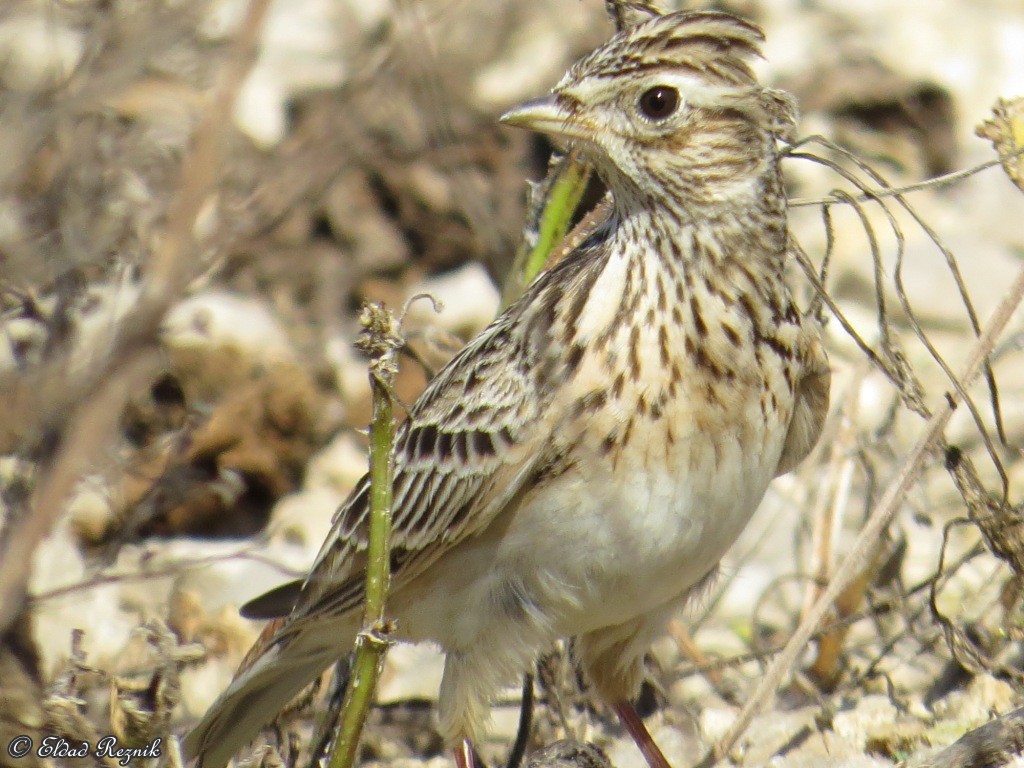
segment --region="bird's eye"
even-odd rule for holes
[[[649,119],[659,121],[670,117],[676,110],[680,102],[679,91],[672,87],[661,85],[650,88],[642,94],[639,100],[639,108],[642,114]]]

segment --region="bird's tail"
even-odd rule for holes
[[[235,678],[183,741],[182,746],[186,763],[195,759],[201,768],[221,768],[298,694],[344,652],[343,641],[336,634],[331,642],[307,642],[314,639],[308,635],[273,636],[268,643],[258,643],[243,663]]]

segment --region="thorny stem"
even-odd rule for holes
[[[394,427],[392,386],[397,367],[397,354],[403,344],[398,324],[392,313],[378,303],[365,305],[360,318],[364,331],[357,345],[371,357],[370,372],[373,405],[370,454],[370,503],[367,578],[362,631],[357,635],[355,657],[343,707],[341,728],[330,757],[329,768],[351,768],[354,764],[359,741],[387,649],[390,645],[391,624],[385,619],[384,612],[390,576],[390,551],[392,492],[394,467],[393,456]]]
[[[380,304],[371,304],[364,308],[361,318],[365,335],[359,347],[371,355],[370,376],[373,401],[370,456],[370,528],[368,550],[367,592],[364,610],[364,622],[367,627],[383,622],[385,601],[390,577],[390,543],[393,470],[393,445],[394,431],[392,386],[397,369],[397,354],[404,343],[394,316]]]

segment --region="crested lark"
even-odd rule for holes
[[[726,14],[693,11],[654,18],[619,34],[573,66],[549,95],[506,113],[506,123],[539,130],[578,147],[613,193],[611,216],[458,354],[428,386],[397,433],[392,584],[388,610],[402,639],[437,641],[447,653],[439,705],[442,730],[462,767],[471,761],[469,742],[482,736],[491,696],[525,670],[559,637],[576,636],[580,660],[594,691],[613,706],[653,766],[668,766],[629,703],[640,687],[644,652],[694,587],[707,579],[750,518],[772,478],[795,467],[815,443],[828,405],[829,369],[814,326],[802,318],[783,279],[789,232],[776,140],[791,120],[784,97],[759,85],[748,65],[763,38],[756,26]],[[208,768],[220,766],[328,665],[350,650],[359,624],[365,565],[368,483],[364,477],[340,511],[308,579],[281,587],[255,602],[250,614],[284,616],[256,647],[228,689],[185,740],[185,752]]]

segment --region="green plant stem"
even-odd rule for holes
[[[371,427],[370,468],[370,528],[368,550],[369,564],[367,578],[364,620],[366,626],[372,626],[383,622],[385,603],[390,577],[390,550],[393,465],[392,455],[394,427],[390,382],[385,382],[371,372],[371,382],[373,402],[373,417]]]
[[[571,156],[552,186],[541,218],[538,241],[530,251],[524,269],[525,284],[529,285],[546,264],[551,254],[564,238],[568,231],[571,221],[586,188],[590,173],[589,168]]]
[[[395,370],[394,354],[401,343],[392,315],[378,305],[365,308],[363,322],[371,338],[364,346],[375,356],[370,371],[373,405],[370,454],[370,507],[367,578],[362,631],[358,634],[352,671],[343,706],[340,732],[331,752],[329,768],[350,768],[354,766],[363,726],[372,703],[377,682],[390,641],[391,625],[385,618],[384,612],[390,577],[390,547],[393,476],[393,449],[394,427],[391,387]]]
[[[545,179],[534,188],[522,243],[509,273],[503,295],[503,307],[507,307],[517,299],[544,268],[569,231],[571,222],[590,179],[591,169],[579,159],[577,153],[573,152],[568,155],[552,162]]]

